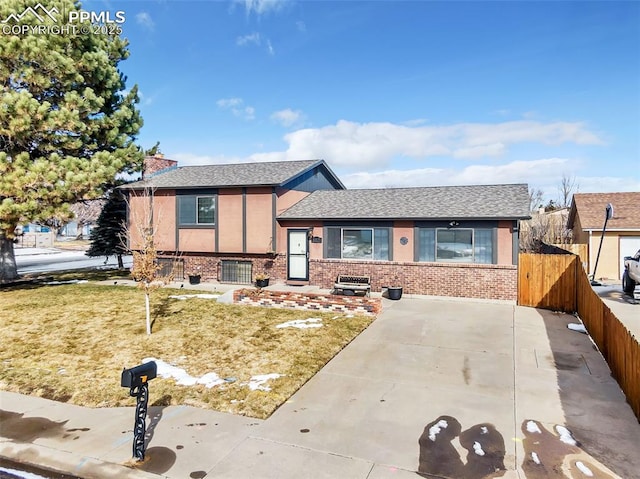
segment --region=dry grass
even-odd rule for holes
[[[156,357],[182,368],[195,377],[213,371],[223,378],[237,378],[235,382],[208,389],[203,386],[178,386],[173,379],[157,378],[150,383],[150,404],[159,405],[187,404],[260,418],[266,418],[371,322],[371,318],[362,316],[350,317],[297,311],[218,304],[213,300],[193,299],[184,301],[168,298],[175,290],[162,289],[152,294],[153,335],[145,335],[144,304],[143,293],[134,287],[79,284],[0,290],[0,332],[3,337],[3,347],[0,351],[0,389],[35,395],[86,406],[108,407],[135,404],[126,389],[120,387],[121,369],[139,364],[144,357]],[[323,317],[324,326],[316,329],[275,328],[278,323],[306,317]],[[272,391],[251,391],[245,384],[252,375],[279,373],[284,377],[269,381]]]

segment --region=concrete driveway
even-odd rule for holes
[[[572,316],[506,304],[406,297],[396,302],[385,300],[384,310],[377,320],[264,422],[183,406],[152,409],[148,458],[139,477],[196,478],[343,478],[368,479],[428,477],[481,478],[639,477],[640,465],[640,426],[602,358],[586,335],[568,329],[566,324],[578,321]],[[67,470],[80,476],[105,471],[130,457],[130,425],[133,409],[91,410],[2,392],[2,408],[20,416],[12,423],[3,424],[0,456],[37,457],[40,463],[67,461]],[[58,434],[27,436],[17,430],[21,421],[33,419],[65,429]],[[138,477],[131,470],[117,477]]]
[[[621,283],[607,283],[600,286],[594,286],[593,289],[616,316],[631,332],[634,336],[640,340],[640,300],[630,295],[623,293]],[[637,286],[635,296],[640,298],[640,286]]]

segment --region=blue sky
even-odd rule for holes
[[[348,187],[383,187],[526,182],[544,191],[548,199],[557,197],[561,176],[575,176],[581,192],[614,191],[640,191],[640,2],[588,1],[560,2],[307,1],[263,0],[219,1],[142,1],[92,0],[83,6],[88,10],[125,10],[124,36],[129,39],[131,57],[120,65],[130,84],[138,83],[142,98],[140,106],[145,122],[139,141],[147,148],[160,140],[163,153],[185,165],[233,162],[324,158]]]

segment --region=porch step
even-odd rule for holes
[[[311,282],[307,281],[293,280],[288,280],[284,282],[286,283],[284,284],[291,286],[309,286]]]

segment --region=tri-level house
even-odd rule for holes
[[[528,188],[526,184],[402,188],[392,189],[346,189],[324,160],[249,163],[178,167],[175,161],[151,156],[147,161],[143,180],[123,187],[130,195],[129,221],[133,224],[151,209],[156,246],[164,263],[178,262],[178,275],[199,273],[206,280],[250,284],[257,274],[268,274],[272,280],[294,284],[310,284],[330,289],[339,273],[370,276],[372,291],[381,291],[385,286],[402,285],[406,293],[514,300],[517,292],[518,221],[528,217]],[[131,247],[135,249],[140,239],[132,227]]]

